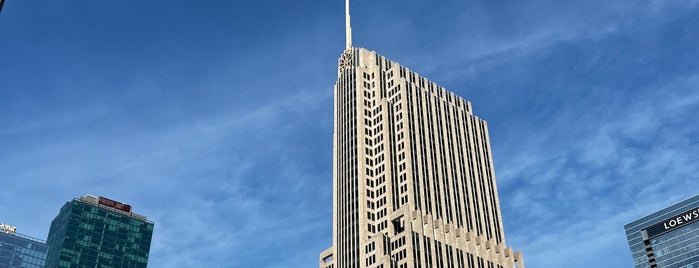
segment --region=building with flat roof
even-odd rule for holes
[[[649,215],[625,225],[625,229],[635,268],[699,268],[699,195],[693,197]]]
[[[334,89],[333,174],[333,244],[319,255],[319,268],[416,268],[420,267],[481,268],[503,268],[524,267],[522,255],[506,245],[499,202],[487,123],[475,115],[469,102],[422,76],[372,51],[352,46],[349,22],[349,0],[346,4],[347,38],[346,48],[338,60],[338,76]]]
[[[49,248],[46,268],[93,267],[136,268],[146,268],[147,264],[154,224],[144,216],[132,212],[129,205],[106,198],[88,195],[71,200],[66,203],[52,222],[47,241]]]
[[[48,247],[45,242],[39,239],[17,233],[16,232],[16,227],[4,224],[0,224],[0,267],[5,268],[12,268],[16,267],[29,268],[43,268],[47,257]]]

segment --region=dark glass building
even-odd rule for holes
[[[98,267],[103,268],[134,268],[147,267],[149,253],[154,224],[143,216],[131,212],[131,206],[126,204],[101,197],[87,195],[66,203],[52,222],[47,241],[49,248],[46,268]]]
[[[698,195],[625,225],[626,233],[634,262],[636,268],[699,268],[699,195]]]
[[[48,248],[44,241],[17,233],[15,233],[15,228],[8,225],[0,224],[0,267],[3,268],[17,267],[26,268],[43,268],[46,260]]]

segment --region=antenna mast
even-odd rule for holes
[[[350,21],[349,0],[346,0],[346,49],[348,49],[352,48],[352,36],[350,22]]]

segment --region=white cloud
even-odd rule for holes
[[[676,79],[660,89],[639,90],[637,95],[625,102],[606,107],[606,111],[591,111],[583,115],[566,114],[548,128],[540,130],[521,142],[529,144],[524,152],[510,152],[514,156],[497,158],[501,190],[511,196],[501,194],[506,224],[516,227],[508,231],[510,244],[524,248],[530,267],[558,267],[570,262],[585,263],[587,258],[598,258],[604,251],[623,253],[608,261],[615,263],[628,263],[630,259],[622,225],[663,206],[667,206],[696,194],[695,190],[699,185],[699,147],[690,141],[692,133],[698,133],[697,125],[678,118],[690,119],[687,115],[699,112],[699,92],[694,90],[698,76],[693,75]],[[552,143],[560,146],[550,147]]]

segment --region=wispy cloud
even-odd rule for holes
[[[586,263],[585,258],[597,258],[606,252],[606,260],[623,266],[630,261],[622,225],[655,210],[696,194],[699,181],[696,177],[699,167],[697,136],[699,129],[690,114],[699,114],[699,95],[696,91],[699,74],[678,78],[659,87],[653,86],[639,89],[633,97],[607,103],[603,109],[574,110],[562,109],[551,124],[516,140],[526,145],[520,147],[522,151],[505,150],[496,154],[504,208],[511,243],[523,245],[534,256],[529,258],[533,267],[556,267],[569,264],[572,257],[577,255],[576,262]],[[581,251],[588,251],[595,254],[580,254]]]
[[[318,113],[330,99],[329,92],[296,91],[250,109],[239,109],[210,118],[185,120],[169,127],[148,132],[128,132],[111,135],[83,136],[46,146],[37,146],[24,151],[18,151],[0,167],[9,179],[2,181],[6,187],[44,196],[42,200],[29,201],[38,209],[31,211],[32,215],[18,218],[34,219],[38,213],[40,218],[50,219],[59,207],[41,205],[48,198],[58,204],[67,199],[66,192],[76,196],[87,193],[102,194],[119,193],[115,198],[133,203],[136,211],[157,221],[151,261],[165,267],[202,267],[210,263],[229,263],[234,266],[249,264],[266,249],[278,247],[280,243],[289,243],[288,238],[312,237],[319,225],[329,225],[329,219],[319,218],[318,210],[330,210],[329,206],[317,207],[319,201],[311,196],[329,200],[329,180],[317,176],[317,161],[299,158],[294,155],[330,154],[314,147],[298,147],[304,143],[316,143],[314,136],[298,139],[309,128],[329,127],[298,122],[311,113]],[[265,244],[250,248],[250,240]],[[48,230],[38,228],[28,233],[44,233]],[[34,168],[28,167],[42,161],[47,161]],[[320,119],[324,116],[319,114],[310,118]],[[318,120],[315,124],[323,124],[329,121]],[[329,143],[329,136],[322,139]]]

